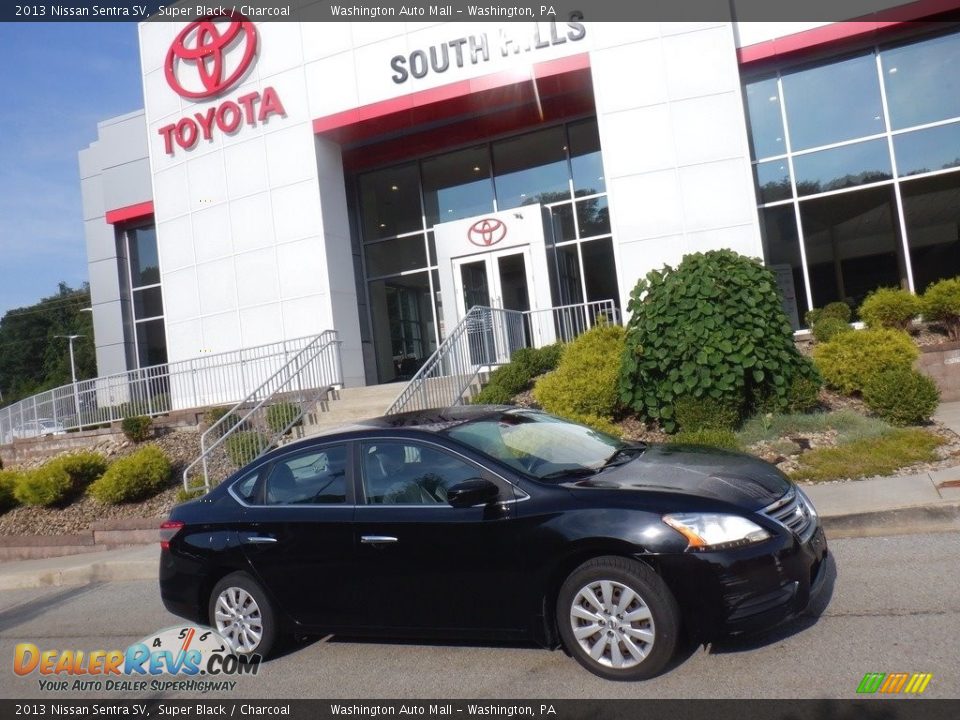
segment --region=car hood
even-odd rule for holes
[[[620,490],[678,492],[730,502],[751,511],[766,507],[784,495],[791,486],[790,481],[774,466],[749,455],[694,446],[672,445],[651,445],[637,458],[622,465],[611,467],[595,476],[565,484],[571,488],[615,489]]]

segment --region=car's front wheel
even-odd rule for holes
[[[650,678],[660,672],[671,659],[676,649],[679,635],[680,615],[675,598],[662,580],[648,565],[616,555],[591,559],[573,571],[562,585],[558,595],[557,610],[558,629],[565,647],[581,665],[598,676],[613,680],[638,680]]]
[[[230,645],[236,654],[268,656],[273,647],[277,636],[276,615],[270,602],[260,585],[245,573],[237,572],[223,577],[214,587],[209,600],[209,623]]]

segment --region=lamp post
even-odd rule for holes
[[[70,335],[57,335],[55,337],[68,339],[73,394],[74,398],[74,408],[76,415],[76,421],[80,430],[82,430],[82,421],[80,412],[75,364],[73,341],[78,338],[85,336],[81,334],[74,334]]]

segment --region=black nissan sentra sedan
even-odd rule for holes
[[[698,638],[763,629],[801,611],[824,582],[827,546],[816,512],[804,493],[773,466],[747,455],[689,446],[631,444],[541,412],[519,408],[475,406],[384,417],[276,449],[233,475],[203,498],[175,507],[161,531],[160,587],[164,604],[172,612],[217,629],[239,653],[268,654],[282,635],[336,633],[357,636],[532,640],[551,648],[562,646],[588,670],[608,679],[643,679],[660,672],[676,650],[682,629]]]

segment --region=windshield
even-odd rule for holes
[[[498,417],[491,417],[465,423],[446,431],[449,436],[516,469],[540,479],[550,479],[582,473],[591,474],[598,472],[608,465],[610,460],[622,450],[631,446],[609,435],[575,423],[540,412],[519,410],[506,412]]]

